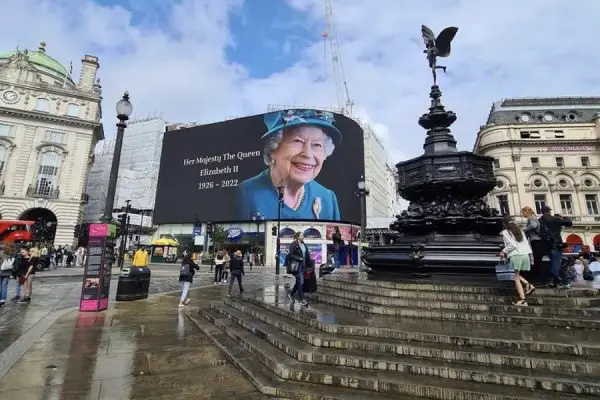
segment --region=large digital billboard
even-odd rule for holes
[[[319,110],[303,109],[291,109],[165,132],[164,136],[154,214],[154,224],[190,223],[196,220],[207,222],[247,221],[257,219],[277,220],[279,193],[283,194],[283,205],[280,211],[282,220],[311,220],[360,222],[360,200],[356,194],[358,182],[364,174],[364,146],[362,129],[355,121],[342,115]]]

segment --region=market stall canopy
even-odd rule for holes
[[[152,243],[153,246],[170,246],[175,247],[179,246],[179,242],[177,240],[169,238],[159,238],[161,239],[154,240]]]

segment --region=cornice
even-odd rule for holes
[[[47,113],[21,110],[12,108],[0,107],[0,115],[5,115],[22,119],[47,122],[68,126],[72,126],[94,130],[103,125],[99,122],[88,121],[77,118],[65,116],[58,116]]]
[[[51,85],[49,84],[45,85],[31,83],[21,80],[15,82],[17,83],[0,80],[0,90],[4,87],[8,88],[23,89],[33,91],[37,93],[46,93],[58,95],[66,97],[76,98],[82,100],[99,103],[101,102],[101,97],[100,93],[96,93],[92,90],[86,93],[86,92],[79,89],[73,89],[65,87]]]
[[[562,139],[558,140],[552,139],[553,140],[543,139],[525,139],[521,140],[505,140],[487,144],[475,149],[477,154],[484,154],[484,152],[491,149],[504,147],[513,148],[517,146],[522,147],[531,147],[535,146],[540,147],[567,146],[571,145],[590,146],[596,146],[600,145],[600,139]]]

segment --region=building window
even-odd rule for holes
[[[563,194],[559,195],[560,203],[561,212],[566,215],[570,215],[573,214],[572,203],[572,199],[570,194]]]
[[[538,157],[533,157],[529,160],[531,160],[531,166],[534,168],[540,168],[540,164],[539,159]]]
[[[35,190],[35,194],[45,196],[49,196],[55,188],[57,181],[60,162],[60,155],[54,152],[47,152],[42,154],[39,163],[37,180]]]
[[[555,130],[554,133],[554,137],[557,138],[563,138],[565,137],[564,132],[563,130]]]
[[[542,180],[538,179],[535,179],[533,182],[533,186],[537,188],[539,188],[543,187],[543,183]]]
[[[539,195],[534,195],[534,202],[537,214],[541,214],[542,212],[541,213],[542,208],[546,205],[546,195],[537,194]]]
[[[66,134],[63,132],[54,131],[50,130],[47,130],[44,137],[44,141],[49,143],[64,144],[66,143]]]
[[[556,157],[556,166],[560,168],[563,168],[564,166],[564,158],[562,157]]]
[[[509,206],[508,197],[507,195],[500,195],[496,197],[498,198],[497,199],[499,206],[500,211],[502,215],[510,215],[510,210]]]
[[[520,131],[520,135],[521,139],[536,139],[541,137],[540,132],[538,131]]]
[[[43,98],[39,98],[36,102],[35,109],[37,111],[45,112],[49,112],[50,108],[50,101],[47,99]]]
[[[590,165],[589,161],[589,157],[585,156],[583,157],[581,157],[581,163],[582,167],[589,167]]]
[[[75,117],[79,117],[79,105],[71,103],[67,105],[67,115],[70,116]]]
[[[0,146],[0,178],[2,177],[5,166],[8,160],[8,152],[6,147]]]
[[[586,194],[585,197],[587,209],[589,215],[598,215],[600,214],[598,204],[597,195],[593,194]]]
[[[500,168],[500,160],[498,158],[494,158],[493,163],[493,168],[496,169]]]
[[[0,124],[0,137],[14,137],[14,135],[12,131],[12,126],[10,125],[4,124]]]

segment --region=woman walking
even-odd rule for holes
[[[231,259],[228,252],[225,249],[223,259],[224,263],[223,264],[222,279],[223,283],[227,283],[229,276],[229,271]]]
[[[544,256],[549,252],[546,244],[539,235],[540,223],[532,208],[526,205],[521,211],[522,217],[526,218],[527,222],[524,231],[531,247],[533,256],[532,277],[536,282],[542,282],[548,274],[547,271],[543,271],[542,262]]]
[[[0,256],[0,307],[5,305],[8,294],[8,285],[11,274],[13,267],[14,262],[13,251],[8,245],[5,245],[4,250]]]
[[[304,272],[306,267],[313,265],[308,249],[304,242],[304,238],[301,232],[297,232],[294,236],[294,240],[290,245],[289,251],[286,260],[285,264],[289,269],[291,274],[295,275],[295,284],[292,290],[288,294],[289,299],[294,303],[296,298],[300,301],[303,306],[307,306],[308,302],[304,298],[303,292]]]
[[[181,294],[180,298],[179,309],[190,303],[189,290],[196,270],[199,270],[199,267],[193,260],[190,253],[186,250],[184,250],[183,255],[183,259],[180,270],[179,283],[180,281]]]
[[[532,294],[537,289],[521,276],[521,272],[531,270],[531,262],[533,257],[531,248],[526,238],[524,233],[511,218],[510,216],[505,216],[503,220],[504,229],[502,233],[504,244],[504,248],[500,254],[502,259],[508,259],[513,267],[515,274],[515,286],[518,298],[514,305],[521,306],[527,306],[526,297]]]

